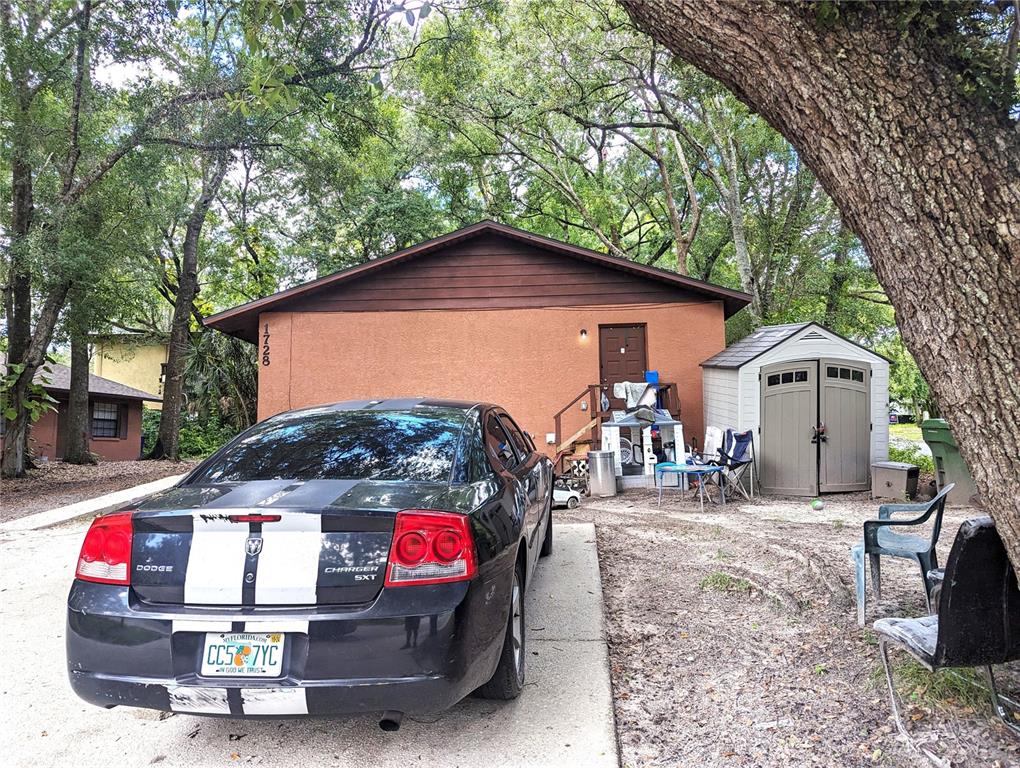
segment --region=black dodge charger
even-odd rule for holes
[[[532,579],[538,556],[552,552],[552,464],[502,408],[492,405],[416,399],[349,402],[279,414],[244,432],[194,470],[178,486],[95,520],[85,537],[68,600],[67,655],[71,686],[81,698],[104,707],[122,705],[221,716],[279,716],[383,711],[382,726],[396,728],[403,713],[430,713],[449,707],[473,691],[493,699],[517,697],[525,678],[524,591]]]

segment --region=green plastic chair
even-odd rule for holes
[[[852,548],[852,558],[855,566],[858,624],[864,627],[865,617],[866,587],[865,555],[869,559],[872,578],[872,585],[876,600],[881,600],[881,555],[915,560],[920,569],[925,591],[926,602],[930,614],[932,592],[938,580],[938,574],[932,572],[938,569],[936,549],[947,497],[954,485],[946,485],[930,502],[907,504],[887,504],[879,506],[879,519],[866,521],[863,525],[863,540]],[[904,532],[899,532],[893,529],[922,525],[934,516],[934,521],[930,538]],[[911,512],[918,516],[909,519],[893,519],[893,514]]]

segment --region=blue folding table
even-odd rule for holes
[[[661,462],[656,465],[655,472],[658,488],[658,505],[661,506],[662,495],[664,486],[664,479],[667,474],[674,474],[677,478],[677,486],[682,493],[685,478],[696,477],[698,481],[699,496],[702,512],[704,508],[704,488],[707,477],[714,473],[721,473],[724,468],[717,465],[687,464],[680,464],[673,462]],[[722,481],[719,483],[721,503],[725,505],[725,492]]]

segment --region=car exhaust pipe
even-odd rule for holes
[[[390,732],[396,732],[400,728],[403,716],[403,712],[391,711],[387,711],[383,713],[378,725],[383,731]]]

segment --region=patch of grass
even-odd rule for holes
[[[845,522],[841,519],[835,519],[832,524],[835,531],[841,531],[845,526]]]
[[[889,431],[890,437],[892,437],[919,442],[923,441],[922,432],[919,424],[913,423],[903,423],[899,424],[889,424]]]
[[[898,693],[904,702],[943,709],[956,708],[977,709],[987,704],[988,694],[979,682],[979,676],[975,670],[965,668],[943,670],[934,674],[912,659],[901,660],[892,657],[893,677]],[[873,674],[880,685],[884,683],[884,670],[880,664]]]
[[[724,561],[734,560],[735,556],[733,553],[721,549],[718,549],[714,555],[714,559]]]
[[[746,580],[721,571],[716,571],[703,578],[699,583],[700,588],[704,590],[713,590],[727,592],[735,591],[750,592],[752,588],[751,584]]]
[[[920,448],[916,446],[902,447],[890,445],[888,449],[888,457],[890,461],[905,462],[918,466],[922,472],[934,473],[934,462],[932,456],[921,453]]]
[[[828,669],[826,664],[822,663],[818,663],[813,667],[813,672],[816,676],[820,676],[824,675],[828,673]]]

